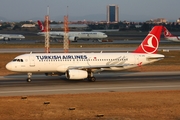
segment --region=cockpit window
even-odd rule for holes
[[[23,62],[23,59],[14,59],[13,62]]]

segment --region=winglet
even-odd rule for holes
[[[159,45],[161,33],[163,28],[163,26],[154,26],[147,36],[146,37],[139,46],[134,52],[135,53],[141,53],[154,54],[156,53]]]

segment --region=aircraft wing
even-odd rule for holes
[[[88,69],[98,69],[105,68],[118,67],[122,67],[134,65],[135,64],[123,64],[119,65],[94,65],[90,66],[92,65],[88,66],[71,66],[68,68],[69,70],[72,69],[77,69],[81,70]]]

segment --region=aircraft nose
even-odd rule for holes
[[[107,38],[107,35],[104,35],[104,38]]]
[[[7,63],[9,64],[6,64],[6,69],[11,70],[12,68],[12,67],[11,63]]]

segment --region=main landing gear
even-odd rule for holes
[[[27,82],[31,82],[31,79],[32,73],[27,73],[28,76],[27,81]]]
[[[88,81],[93,82],[97,81],[96,80],[96,78],[94,77],[92,72],[90,70],[88,73]]]
[[[93,82],[97,81],[96,80],[96,78],[94,77],[88,77],[88,81]]]

